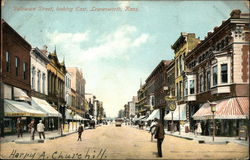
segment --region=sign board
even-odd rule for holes
[[[241,128],[240,126],[239,133],[239,139],[244,138],[245,138],[246,141],[248,136],[247,131],[247,127],[246,126],[242,126]]]
[[[176,107],[175,103],[170,103],[169,106],[169,110],[171,111],[175,111]]]
[[[176,101],[176,97],[165,96],[164,99],[167,101]]]

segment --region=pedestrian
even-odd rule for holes
[[[42,120],[41,119],[37,125],[37,130],[39,134],[39,138],[41,139],[41,134],[43,137],[44,140],[45,138],[45,136],[44,131],[45,127],[43,123],[42,124]]]
[[[35,136],[34,138],[35,134],[35,123],[34,125],[35,121],[33,120],[32,119],[28,126],[29,130],[29,131],[31,134],[31,140],[34,140]]]
[[[162,124],[159,119],[156,119],[157,122],[155,132],[155,138],[157,139],[157,143],[158,155],[160,157],[162,157],[162,143],[164,139],[165,135],[164,128]]]
[[[23,133],[23,125],[20,118],[17,118],[17,122],[16,127],[18,136],[19,137],[17,138],[22,137]]]
[[[197,135],[201,135],[202,131],[201,124],[199,121],[197,124],[197,130],[196,128]]]
[[[82,125],[81,122],[78,128],[78,140],[77,141],[79,141],[79,140],[82,141],[81,137],[82,135],[83,130],[84,130]]]
[[[156,123],[156,119],[154,119],[150,125],[150,130],[149,131],[151,134],[151,141],[153,141],[153,136],[155,133]]]

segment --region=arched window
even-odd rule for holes
[[[40,89],[41,85],[40,87],[41,74],[40,70],[38,70],[37,77],[38,78],[37,81],[37,91],[40,92],[41,92],[41,87]]]

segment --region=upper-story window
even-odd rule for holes
[[[37,78],[37,91],[40,92],[41,92],[40,88],[41,90],[40,85],[41,75],[41,71],[39,70],[38,69]]]
[[[6,72],[10,72],[10,53],[8,52],[6,52]]]
[[[213,67],[213,86],[217,85],[218,81],[218,77],[217,73],[218,75],[217,70],[217,65]]]
[[[204,90],[204,78],[202,74],[200,74],[199,77],[199,83],[200,81],[199,86],[200,92],[203,92]]]
[[[185,87],[184,92],[184,96],[187,96],[188,94],[188,82],[189,81],[185,80],[185,84],[184,89]]]
[[[34,91],[35,89],[35,67],[32,67],[32,75],[31,86]]]
[[[189,86],[190,94],[194,94],[195,93],[195,89],[194,80],[189,80]]]
[[[23,79],[26,80],[27,78],[27,71],[28,65],[25,61],[23,64]]]
[[[46,94],[45,93],[45,85],[46,77],[45,73],[43,73],[42,78],[42,93]]]
[[[19,69],[20,61],[18,57],[15,57],[15,72],[17,77],[19,74]]]
[[[227,83],[228,81],[228,69],[227,64],[221,64],[221,83]]]
[[[209,69],[206,74],[207,82],[206,80],[207,84],[207,90],[209,90],[211,86],[211,74]]]

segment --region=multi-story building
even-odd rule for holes
[[[177,99],[177,109],[177,110],[180,110],[182,116],[179,116],[179,124],[180,124],[180,121],[184,122],[184,120],[189,120],[186,118],[186,114],[188,114],[186,107],[187,107],[184,100],[184,92],[183,73],[185,73],[186,67],[185,63],[184,62],[184,57],[187,56],[192,49],[195,48],[200,41],[195,35],[194,33],[184,33],[182,32],[180,36],[176,41],[171,47],[174,51],[175,55],[174,57],[175,63],[175,90],[176,88],[175,95]],[[180,125],[178,125],[178,130],[180,129]],[[179,109],[178,108],[179,106],[181,108]]]
[[[56,49],[55,49],[53,53],[48,53],[47,49],[45,48],[46,49],[42,50],[43,53],[48,54],[48,57],[50,61],[47,66],[48,74],[48,94],[47,101],[58,111],[62,114],[62,119],[64,125],[65,115],[65,103],[66,105],[65,98],[65,80],[66,68],[64,62],[64,61],[60,63],[57,56]],[[52,125],[56,128],[58,128],[58,125],[61,123],[57,121],[60,119],[54,119],[53,121],[54,125]]]
[[[71,76],[69,72],[68,71],[65,75],[65,96],[66,106],[69,107],[71,106],[72,102],[71,87]]]
[[[186,74],[185,79],[185,100],[189,102],[190,110],[191,127],[192,131],[196,120],[202,120],[202,134],[208,135],[212,133],[211,120],[212,113],[208,101],[217,103],[215,115],[216,123],[216,135],[227,135],[234,136],[238,135],[239,127],[243,125],[247,125],[247,119],[249,112],[249,98],[248,100],[249,92],[249,43],[250,39],[249,26],[249,14],[243,13],[239,10],[235,10],[231,12],[231,17],[222,23],[219,27],[215,27],[213,33],[209,32],[203,41],[185,57],[185,62],[188,67],[189,73]]]
[[[146,85],[145,89],[147,90],[147,101],[150,107],[150,109],[151,111],[156,110],[155,112],[159,112],[160,117],[156,117],[160,119],[163,123],[164,121],[165,111],[167,103],[166,102],[164,98],[167,94],[164,87],[166,87],[166,81],[167,77],[166,70],[167,66],[169,65],[171,61],[169,60],[162,60],[156,67],[148,77],[146,80]]]
[[[128,104],[125,104],[124,106],[124,110],[125,118],[129,119],[130,109]]]
[[[15,125],[18,115],[24,122],[26,125],[30,121],[30,117],[35,117],[38,115],[32,112],[28,114],[14,112],[18,110],[13,108],[16,104],[20,105],[19,110],[27,111],[25,107],[29,107],[31,101],[30,96],[31,96],[30,73],[30,57],[31,45],[10,26],[7,22],[2,19],[1,21],[2,27],[2,39],[3,45],[2,43],[1,60],[0,72],[1,92],[1,108],[0,112],[1,116],[0,115],[1,127],[1,135],[4,135],[4,133],[15,133],[16,129]],[[27,125],[24,129],[27,130]]]
[[[129,118],[131,119],[135,117],[135,105],[137,101],[138,101],[137,96],[133,96],[132,101],[130,101],[128,102],[129,110]]]
[[[88,104],[89,108],[89,110],[88,111],[91,119],[96,119],[96,114],[95,113],[96,109],[94,103],[96,98],[93,94],[89,93],[85,93],[85,98]]]
[[[145,106],[147,105],[147,97],[146,99],[147,91],[145,89],[146,84],[140,84],[140,88],[137,92],[137,94],[138,100],[135,107],[135,111],[138,118],[140,116],[144,116],[148,113],[146,112],[149,111],[149,107]]]
[[[71,88],[75,91],[76,95],[76,105],[74,109],[78,114],[84,117],[85,117],[85,85],[85,79],[83,78],[83,74],[81,70],[75,67],[69,67],[71,68],[67,68],[67,70],[71,75]]]
[[[166,77],[165,81],[166,89],[165,87],[166,96],[170,97],[174,97],[175,95],[175,62],[173,59],[168,66],[166,68],[166,73],[165,71]],[[167,101],[166,110],[165,108],[166,112],[166,116],[165,114],[164,119],[165,120],[168,122],[164,123],[166,128],[169,130],[171,130],[171,123],[170,125],[172,118],[172,116],[169,110],[169,104],[172,103]],[[175,121],[178,119],[173,119]],[[175,117],[177,116],[173,117],[173,118],[177,118]]]
[[[46,117],[42,118],[46,130],[53,130],[54,123],[54,119],[62,116],[61,115],[61,114],[54,109],[53,108],[47,101],[48,91],[48,76],[47,65],[48,65],[50,61],[48,57],[47,52],[43,52],[38,48],[36,47],[31,50],[31,66],[30,70],[31,70],[30,74],[31,80],[31,87],[32,105],[36,105],[47,113]],[[46,46],[45,45],[43,51],[47,50]]]

